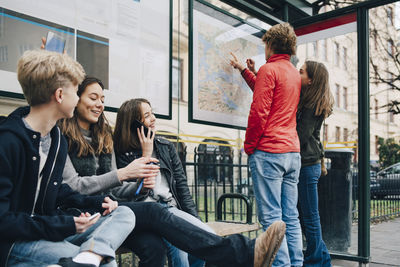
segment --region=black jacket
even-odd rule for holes
[[[47,160],[43,169],[39,196],[35,206],[34,202],[37,184],[40,159],[39,151],[40,139],[40,133],[27,129],[21,119],[29,113],[29,107],[24,107],[16,110],[0,123],[0,234],[1,238],[0,245],[0,266],[7,266],[8,257],[14,242],[18,240],[39,240],[60,241],[69,236],[76,234],[75,224],[72,216],[64,212],[62,208],[79,208],[83,209],[96,207],[96,210],[100,210],[103,197],[86,197],[75,192],[67,185],[62,183],[62,174],[67,153],[67,144],[58,127],[54,127],[50,132],[52,140]]]
[[[183,167],[173,144],[167,140],[156,136],[154,143],[154,147],[157,157],[160,162],[160,171],[166,178],[173,196],[177,203],[178,208],[198,218],[197,210],[189,190],[186,176],[184,172]],[[117,165],[118,169],[124,167],[137,158],[141,157],[142,152],[140,149],[119,154],[116,155]],[[148,195],[140,195],[142,196],[136,199],[138,201],[145,199]]]
[[[315,110],[303,107],[302,109],[297,112],[297,131],[300,142],[300,148],[301,160],[302,166],[307,166],[319,163],[321,159],[324,155],[323,146],[320,140],[320,132],[323,121],[323,116],[315,116]]]

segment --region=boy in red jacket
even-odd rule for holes
[[[247,60],[247,64],[250,70],[241,65],[232,53],[231,65],[240,71],[242,75],[254,93],[249,116],[244,147],[249,159],[258,211],[259,220],[265,231],[274,221],[282,220],[287,224],[286,236],[277,255],[273,266],[302,266],[303,261],[301,228],[298,217],[297,204],[298,195],[297,188],[300,166],[300,148],[296,128],[296,113],[300,95],[301,81],[299,73],[290,61],[290,56],[295,54],[296,44],[296,36],[292,27],[287,23],[272,26],[262,38],[265,44],[265,55],[267,62],[255,73],[253,60]]]

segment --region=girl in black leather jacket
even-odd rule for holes
[[[198,214],[187,184],[187,179],[184,172],[183,167],[173,144],[167,140],[160,137],[155,136],[155,123],[156,119],[154,115],[149,101],[145,99],[134,99],[124,102],[118,112],[116,125],[114,133],[114,145],[118,168],[123,168],[134,160],[143,156],[157,158],[160,165],[160,174],[156,177],[146,178],[131,182],[132,188],[126,187],[126,192],[120,192],[119,197],[127,197],[127,201],[134,201],[157,202],[169,207],[169,210],[176,215],[187,220],[206,231],[213,232],[213,230],[199,220]],[[173,267],[177,267],[200,266],[205,264],[194,258],[167,243],[168,252],[168,256]],[[147,133],[145,135],[145,127],[149,129]],[[135,124],[135,120],[140,121]]]

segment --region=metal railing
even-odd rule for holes
[[[251,177],[246,157],[244,161],[242,154],[238,152],[235,159],[231,150],[220,151],[217,146],[212,149],[207,148],[202,150],[198,147],[194,149],[193,162],[183,162],[185,171],[188,176],[188,184],[200,215],[204,221],[211,221],[215,220],[217,201],[220,196],[225,193],[241,193],[247,196],[251,199],[253,206],[253,221],[257,221],[255,202]],[[400,216],[400,173],[383,177],[371,177],[371,221],[379,221],[391,218],[396,216]],[[246,208],[243,202],[232,200],[224,205],[223,219],[239,220],[244,221],[246,218]],[[358,173],[355,169],[351,170],[352,181],[351,186],[352,196],[352,219],[353,223],[357,223],[359,218],[358,213]],[[184,151],[183,158],[186,158],[186,151]]]
[[[184,166],[189,177],[188,184],[200,215],[204,221],[215,221],[215,217],[218,198],[225,193],[240,193],[245,195],[251,199],[253,207],[253,221],[256,221],[255,214],[255,204],[251,180],[247,163],[243,163],[242,156],[240,152],[234,163],[233,153],[230,150],[222,151],[217,148],[211,149],[203,149],[195,148],[194,153],[193,162],[186,162]],[[224,202],[223,209],[223,219],[242,221],[246,221],[246,205],[237,199]]]
[[[371,173],[370,192],[371,199],[370,202],[370,220],[376,222],[386,220],[391,218],[400,216],[400,174],[386,174],[377,176]],[[358,206],[358,198],[357,189],[359,182],[358,172],[353,169],[352,174],[353,182],[352,180],[353,198],[353,222],[358,222],[358,214],[357,210]]]

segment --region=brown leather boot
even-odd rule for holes
[[[256,240],[255,244],[254,257],[254,267],[270,267],[272,264],[279,249],[283,239],[285,235],[286,227],[285,223],[282,221],[276,221],[269,226],[266,231],[259,236]]]

